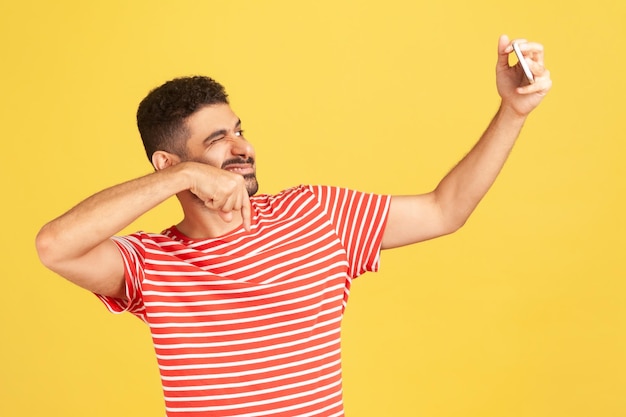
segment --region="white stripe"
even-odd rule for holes
[[[243,340],[231,340],[223,342],[201,343],[191,343],[169,344],[164,345],[155,343],[155,348],[164,350],[173,349],[204,348],[211,348],[227,346],[251,344],[258,342],[266,342],[278,338],[289,336],[293,336],[302,333],[310,333],[315,329],[324,325],[341,322],[341,317],[334,318],[336,319],[323,322],[319,322],[310,328],[300,329],[275,335],[271,335]]]
[[[298,398],[310,396],[322,391],[341,385],[341,381],[334,382],[335,383],[308,391],[301,392],[283,397],[271,398],[267,400],[236,404],[208,407],[167,407],[167,411],[178,412],[190,412],[213,411],[234,410],[238,408],[257,407],[257,406],[283,402]],[[312,401],[291,406],[272,410],[273,413],[294,410],[316,404],[338,396],[337,391],[325,397],[319,398]],[[257,413],[247,414],[245,416],[258,416],[267,415],[267,411],[262,411]]]
[[[336,360],[312,369],[308,369],[290,373],[283,374],[276,376],[259,379],[254,379],[254,384],[262,385],[304,376],[313,373],[321,373],[326,370],[340,365],[341,360]],[[243,385],[247,384],[247,382],[234,382],[232,383],[227,383],[204,385],[180,386],[171,386],[163,383],[163,390],[169,392],[179,392],[217,389],[228,389],[239,388]],[[203,376],[194,380],[206,379]]]
[[[322,415],[325,417],[342,417],[344,416],[343,405],[341,401],[340,401],[320,409],[313,410],[315,414],[311,414],[311,412],[307,412],[306,414],[302,414],[295,416],[291,416],[294,417],[310,417],[313,415]],[[323,414],[324,412],[337,407],[341,405],[341,410],[333,414],[327,415],[329,414]]]
[[[332,304],[342,298],[342,296],[336,296],[331,298],[325,298],[322,304],[312,304],[305,307],[290,310],[286,310],[257,316],[247,317],[238,317],[234,319],[214,321],[194,322],[177,322],[155,323],[150,323],[150,327],[154,329],[165,328],[192,328],[197,327],[224,326],[232,324],[242,324],[248,322],[254,322],[269,321],[269,320],[285,316],[301,313],[312,310],[316,311],[320,311],[324,310],[333,311],[335,307],[323,307],[328,304]]]
[[[196,397],[173,397],[165,396],[166,400],[174,402],[197,401],[204,401],[228,399],[248,397],[283,391],[306,386],[316,384],[323,380],[340,376],[342,370],[338,370],[329,374],[325,374],[319,377],[291,384],[255,391],[247,391],[234,394],[215,395]],[[215,389],[215,386],[211,385],[209,389]]]
[[[195,291],[176,292],[164,291],[143,291],[145,296],[177,297],[218,296],[224,297],[233,296],[238,298],[208,300],[205,302],[186,302],[182,301],[170,302],[157,301],[145,302],[145,306],[179,306],[181,305],[190,306],[228,304],[235,300],[239,303],[254,301],[286,295],[305,291],[312,288],[320,287],[325,282],[316,281],[301,287],[296,286],[285,290],[268,293],[268,289],[284,286],[292,286],[293,284],[318,276],[318,271],[296,276],[295,278],[272,286],[264,285],[257,288],[240,288],[221,290]],[[334,264],[318,270],[322,273],[326,273],[338,267]],[[260,295],[244,297],[237,297],[237,294],[244,293],[244,294],[258,292],[264,293]],[[329,277],[329,281],[343,275],[335,273]],[[312,267],[310,265],[305,265],[303,269]]]
[[[296,350],[286,353],[253,359],[229,362],[220,362],[200,364],[184,365],[160,365],[159,368],[163,370],[174,371],[192,369],[196,370],[205,369],[216,369],[230,367],[239,367],[253,364],[266,363],[273,361],[314,352],[338,344],[337,340],[313,346],[300,350]],[[335,350],[334,352],[339,352],[339,350]]]
[[[335,312],[329,311],[316,316],[309,316],[288,321],[269,324],[233,330],[223,331],[218,331],[212,330],[204,332],[192,333],[182,333],[152,334],[153,339],[181,339],[181,341],[187,338],[207,338],[219,336],[236,335],[242,335],[248,333],[253,333],[260,332],[264,330],[276,329],[291,326],[295,324],[319,320],[320,318]]]
[[[267,305],[255,306],[239,308],[193,312],[170,312],[150,313],[149,316],[154,318],[159,317],[185,317],[208,316],[227,314],[231,314],[234,312],[252,312],[267,309],[276,306],[282,306],[284,302],[274,303]],[[344,287],[343,283],[330,287],[326,287],[322,291],[290,300],[292,305],[304,301],[317,298],[321,295]],[[183,307],[187,305],[184,303],[183,302],[176,305]],[[146,306],[151,306],[154,304],[146,303]],[[206,302],[206,305],[211,305],[211,302]]]
[[[293,347],[299,345],[306,345],[311,342],[331,336],[335,334],[339,335],[340,331],[339,329],[334,329],[308,338],[305,340],[298,340],[271,345],[267,345],[262,347],[252,349],[238,350],[233,350],[226,352],[219,352],[203,354],[156,354],[157,358],[164,361],[169,359],[173,360],[182,359],[195,359],[208,358],[229,357],[235,355],[242,356]]]
[[[185,381],[193,379],[216,379],[248,376],[269,373],[275,371],[298,367],[340,355],[340,349],[336,349],[336,350],[320,355],[293,362],[262,368],[248,369],[237,372],[219,373],[212,373],[205,375],[168,376],[162,375],[161,378],[168,381]],[[312,370],[317,368],[311,368]]]
[[[284,268],[316,255],[320,250],[316,250],[299,257],[292,257],[290,261],[276,264],[271,267],[265,267],[262,271],[248,275],[244,278],[237,278],[234,282],[233,280],[207,281],[197,281],[185,282],[186,286],[206,286],[211,287],[229,285],[256,280],[257,278],[266,276],[275,269]],[[242,292],[259,291],[263,291],[265,287],[261,286],[275,281],[289,275],[296,275],[297,271],[315,266],[321,263],[325,263],[339,257],[345,260],[346,254],[343,249],[338,249],[324,257],[314,259],[315,262],[310,262],[300,265],[282,273],[274,275],[272,279],[266,279],[256,284],[260,286],[258,289],[248,287],[237,289],[222,290],[224,294],[233,291]],[[210,271],[206,272],[197,273],[161,271],[146,269],[146,272],[153,276],[179,276],[183,277],[190,276],[212,275]],[[264,265],[260,263],[246,265],[246,267],[220,274],[220,278],[226,278],[232,275],[237,275],[242,274],[245,270],[258,268]],[[337,260],[324,269],[320,269],[320,272],[325,272],[332,268],[348,267],[347,261],[343,261]],[[326,251],[336,245],[332,242],[320,249]],[[160,295],[159,291],[143,291],[147,295]],[[160,283],[154,286],[175,286],[175,284],[166,283],[163,285]],[[309,277],[317,275],[316,273],[310,273],[300,277]],[[156,282],[152,280],[146,280],[143,282]],[[293,282],[290,280],[284,282],[287,283]]]

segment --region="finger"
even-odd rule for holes
[[[228,200],[223,196],[217,195],[212,196],[214,197],[204,200],[204,205],[209,209],[214,211],[221,212],[221,211],[228,212],[232,210],[223,210],[223,209],[227,203],[228,205]]]
[[[240,193],[236,194],[234,194],[230,196],[222,206],[220,209],[221,212],[226,213],[233,213],[237,212],[241,210],[241,202]]]
[[[542,76],[535,79],[535,83],[520,87],[516,89],[517,93],[524,95],[532,94],[536,93],[545,95],[550,89],[552,86],[552,82],[549,70],[545,70]]]
[[[205,208],[206,207],[212,210],[217,210],[217,204],[215,199],[208,199],[204,201]]]
[[[231,194],[223,203],[219,208],[220,211],[227,213],[237,209],[238,207],[237,201],[237,197],[232,195]]]
[[[540,77],[544,74],[546,70],[544,66],[541,64],[531,59],[527,58],[526,57],[526,61],[528,65],[535,77],[536,78]]]
[[[508,69],[509,65],[508,56],[511,51],[512,53],[512,48],[511,43],[507,35],[504,34],[500,36],[498,44],[498,56],[497,67],[500,69]]]
[[[243,227],[244,227],[246,231],[250,231],[251,227],[251,206],[248,194],[244,188],[242,195],[243,198],[241,211],[243,223]]]
[[[528,42],[526,39],[522,38],[518,38],[510,40],[507,46],[505,51],[508,53],[514,52],[513,51],[513,43],[517,43],[519,47],[520,46]]]
[[[520,49],[523,55],[528,58],[542,65],[543,65],[544,55],[544,48],[542,44],[535,42],[529,42],[525,41],[519,43]]]
[[[205,201],[204,204],[208,209],[215,211],[219,213],[227,213],[232,212],[232,209],[228,208],[230,204],[227,198],[222,197],[218,196],[214,196],[214,198]]]

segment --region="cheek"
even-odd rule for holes
[[[213,152],[206,152],[203,154],[198,156],[198,155],[186,159],[191,162],[197,162],[217,167],[221,167],[222,163],[222,159],[221,155],[218,155]]]

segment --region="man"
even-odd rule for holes
[[[299,186],[274,195],[258,195],[253,146],[244,138],[241,122],[231,109],[223,87],[207,77],[177,78],[152,91],[140,104],[137,115],[139,130],[155,172],[97,193],[42,228],[36,241],[41,261],[55,272],[98,295],[112,312],[131,311],[150,326],[161,374],[168,416],[342,416],[339,328],[352,279],[366,271],[377,271],[380,250],[411,244],[453,232],[462,226],[498,175],[529,113],[538,105],[551,86],[550,74],[543,66],[543,46],[523,41],[519,43],[536,80],[529,85],[519,65],[509,66],[508,57],[513,48],[505,35],[498,44],[497,87],[502,100],[500,109],[474,148],[430,193],[403,197],[368,194],[332,187]],[[161,233],[138,233],[120,238],[114,234],[174,194],[183,208],[184,220]]]

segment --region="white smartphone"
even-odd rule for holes
[[[518,44],[515,42],[513,42],[512,46],[519,62],[527,78],[530,83],[534,83],[534,77],[520,49]]]

